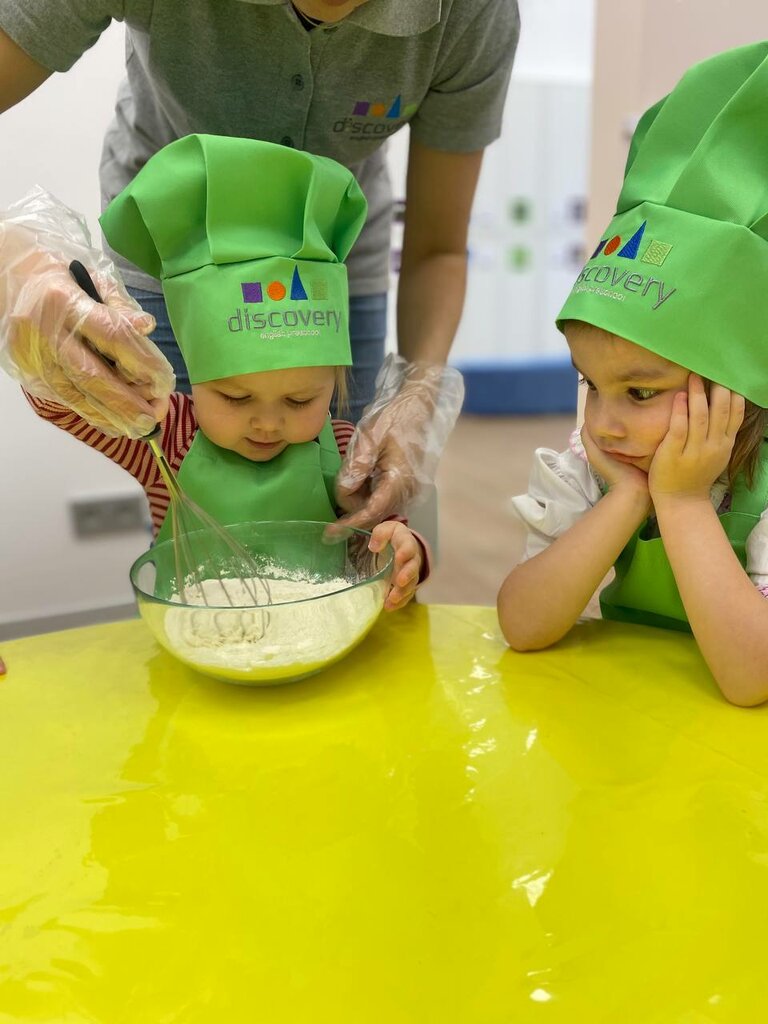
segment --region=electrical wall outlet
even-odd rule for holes
[[[75,535],[80,538],[86,538],[146,530],[148,521],[145,503],[143,497],[130,495],[76,500],[70,503],[70,509]]]

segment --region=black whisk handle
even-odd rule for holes
[[[80,287],[90,298],[99,303],[103,303],[103,300],[96,287],[86,267],[79,260],[73,260],[69,265],[69,271],[76,282]]]

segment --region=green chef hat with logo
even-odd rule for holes
[[[192,134],[166,146],[152,157],[126,188],[107,207],[100,220],[107,241],[118,253],[161,281],[170,319],[193,384],[253,372],[305,366],[350,365],[347,271],[344,262],[365,220],[367,203],[351,171],[332,160],[259,140]]]
[[[583,269],[557,318],[558,328],[568,319],[577,319],[614,333],[739,393],[761,406],[768,407],[768,41],[724,52],[691,68],[670,94],[643,115],[634,134],[616,213]]]

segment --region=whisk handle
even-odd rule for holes
[[[103,300],[85,266],[79,260],[73,260],[69,265],[69,270],[72,276],[81,289],[88,294],[90,298],[99,303],[103,303]]]
[[[76,282],[85,293],[96,302],[103,304],[103,300],[94,283],[86,267],[78,260],[72,260],[69,265],[69,271]],[[85,341],[94,353],[110,368],[114,368],[117,364],[93,345],[86,338]]]

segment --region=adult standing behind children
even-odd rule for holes
[[[517,0],[273,0],[40,0],[32,6],[20,0],[0,0],[0,111],[20,102],[54,71],[67,71],[114,19],[126,22],[126,78],[118,93],[115,117],[105,137],[100,176],[104,205],[123,189],[154,152],[175,139],[196,132],[257,138],[332,157],[352,169],[368,200],[370,216],[348,261],[353,359],[352,418],[374,397],[374,379],[384,357],[392,200],[382,143],[406,123],[411,127],[404,238],[397,311],[400,360],[390,367],[380,386],[379,410],[359,428],[341,475],[341,500],[358,525],[371,524],[402,504],[430,474],[428,449],[443,441],[448,421],[440,397],[452,383],[445,364],[461,314],[465,292],[467,228],[484,147],[499,136],[502,110],[519,31]],[[145,400],[166,388],[167,374],[150,347],[138,345],[147,372],[138,386],[136,370],[120,381],[118,369],[89,358],[80,334],[114,358],[123,338],[136,348],[137,334],[150,334],[174,366],[181,390],[188,389],[186,370],[172,335],[158,282],[112,253],[132,296],[157,319],[157,330],[102,283],[116,313],[93,307],[83,316],[83,298],[61,268],[55,288],[48,273],[39,272],[39,294],[31,304],[36,260],[25,257],[25,312],[36,325],[51,323],[50,332],[30,331],[27,344],[45,349],[37,363],[53,367],[52,378],[82,393],[81,413],[88,419],[88,402],[107,403],[137,436],[153,411]],[[0,288],[0,317],[15,313],[13,287]],[[75,338],[65,312],[69,303],[79,309]],[[50,270],[50,254],[40,253],[40,265]],[[6,258],[0,246],[0,280]]]

